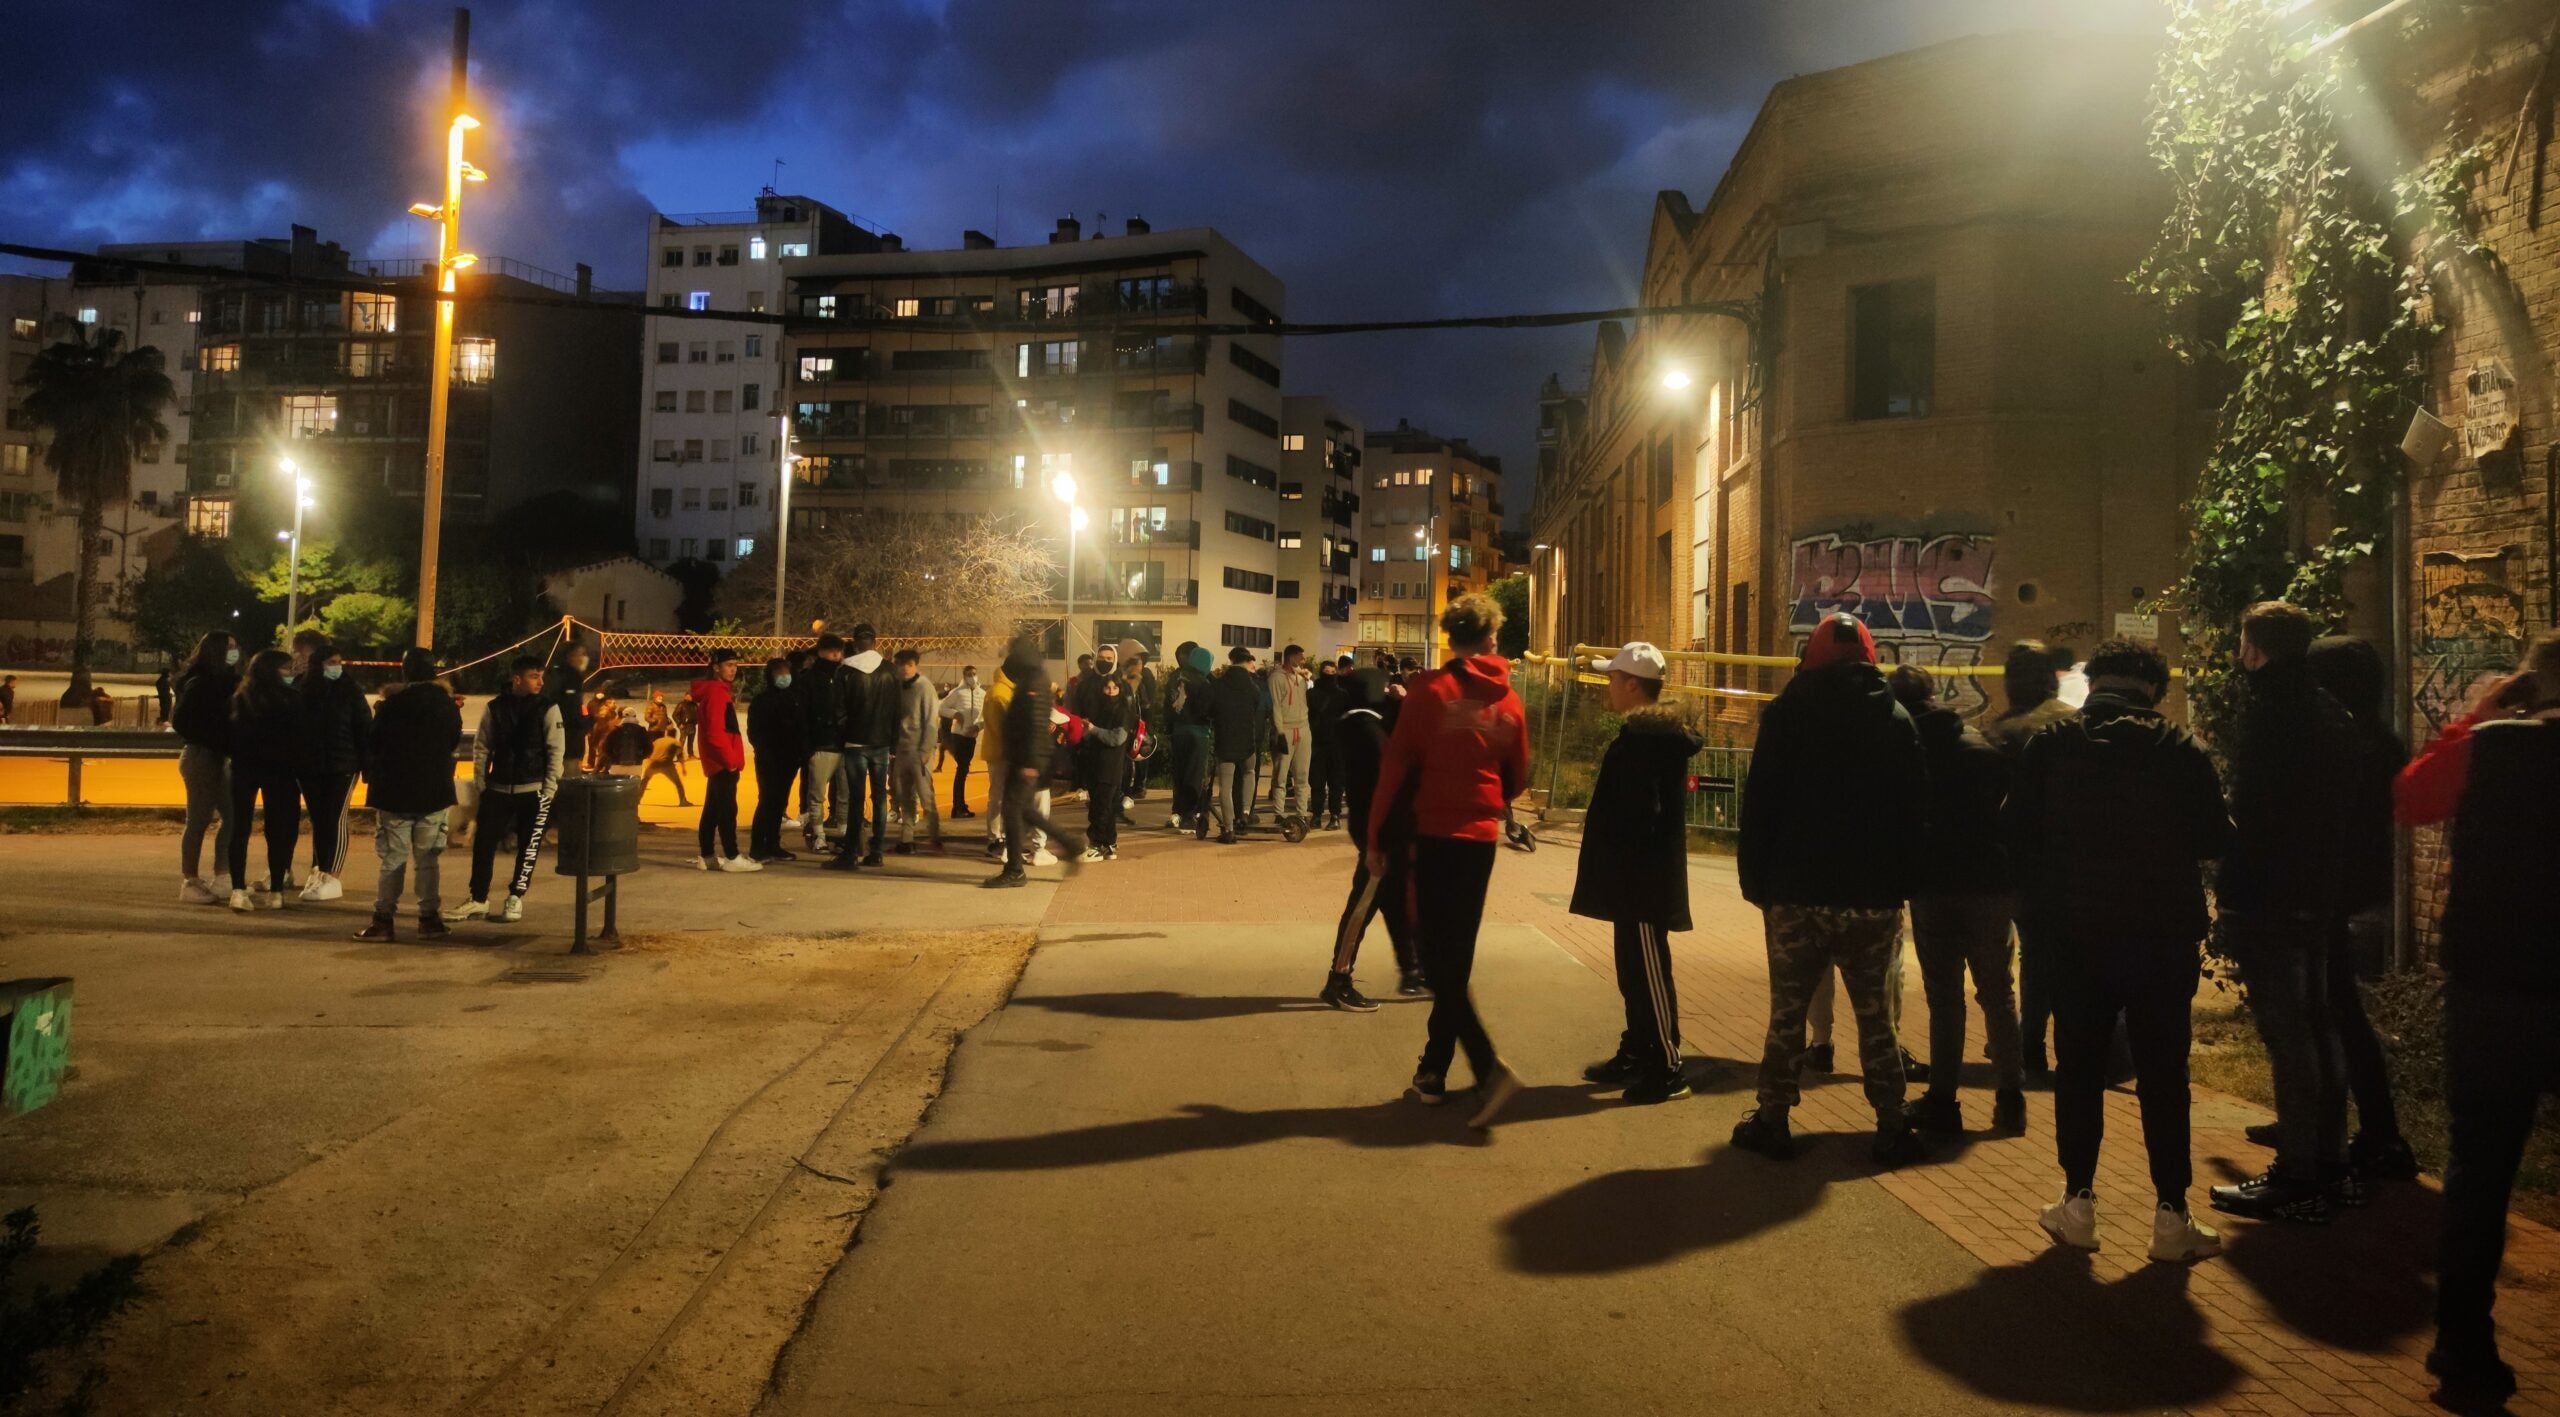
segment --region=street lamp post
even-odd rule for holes
[[[782,446],[780,490],[777,502],[776,562],[774,571],[773,632],[778,638],[785,633],[785,588],[787,577],[788,536],[790,525],[790,503],[793,485],[796,481],[799,455],[790,448],[791,419],[786,415],[778,419],[779,429],[778,438]]]
[[[464,134],[480,125],[466,111],[469,10],[455,10],[444,200],[440,207],[417,202],[410,213],[439,223],[437,266],[438,299],[430,371],[430,397],[423,477],[420,582],[416,638],[419,648],[432,648],[444,478],[458,272],[477,263],[477,257],[461,249],[460,210],[463,183],[485,181],[487,174],[464,159]]]
[[[1415,537],[1422,545],[1425,573],[1424,592],[1425,616],[1424,643],[1426,660],[1436,653],[1434,628],[1439,610],[1435,596],[1437,543],[1433,537],[1439,515],[1435,510],[1427,513],[1424,526],[1416,530]]]
[[[291,629],[299,625],[299,604],[298,573],[305,509],[312,504],[308,480],[301,476],[295,463],[287,458],[281,465],[283,471],[293,479],[294,495],[293,523],[290,532],[279,531],[278,537],[289,541],[288,587],[289,591],[287,628]]]
[[[1052,492],[1068,509],[1069,534],[1067,540],[1067,578],[1065,592],[1065,633],[1062,640],[1066,657],[1072,661],[1074,624],[1075,572],[1078,535],[1087,524],[1087,514],[1077,502],[1077,490],[1072,474],[1062,473],[1052,483]]]

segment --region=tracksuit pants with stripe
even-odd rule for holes
[[[1354,971],[1359,950],[1372,920],[1383,918],[1400,974],[1419,970],[1419,959],[1412,937],[1409,868],[1394,853],[1389,874],[1374,878],[1368,873],[1365,850],[1357,860],[1349,897],[1337,928],[1337,942],[1330,973],[1348,978]]]
[[[1648,1072],[1677,1073],[1682,1066],[1676,996],[1666,932],[1659,925],[1618,920],[1614,926],[1616,973],[1625,1008],[1625,1026],[1619,1050]]]

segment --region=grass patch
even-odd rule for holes
[[[2365,986],[2367,1011],[2385,1049],[2401,1128],[2424,1168],[2441,1177],[2447,1154],[2448,1126],[2442,1036],[2442,976],[2430,968],[2392,974]],[[2273,1108],[2272,1076],[2264,1048],[2237,990],[2207,989],[2198,997],[2191,1076],[2196,1084]],[[2513,1210],[2543,1224],[2560,1228],[2560,1124],[2547,1104],[2528,1144],[2516,1184]]]
[[[13,806],[0,808],[0,835],[79,834],[161,834],[173,825],[182,826],[186,817],[183,807]]]

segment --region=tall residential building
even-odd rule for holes
[[[638,550],[655,565],[698,557],[725,571],[771,531],[782,450],[783,338],[776,322],[690,318],[652,314],[646,320],[635,531]],[[877,250],[880,239],[823,202],[765,191],[748,211],[653,216],[646,302],[651,310],[775,312],[783,308],[783,260]]]
[[[1312,656],[1327,657],[1349,650],[1357,638],[1353,620],[1357,581],[1359,486],[1363,441],[1362,427],[1322,397],[1300,395],[1283,399],[1279,497],[1279,562],[1275,635],[1279,644],[1301,644]]]
[[[786,353],[795,474],[790,514],[795,532],[862,509],[879,507],[1019,518],[1065,542],[1069,515],[1051,490],[1069,474],[1090,524],[1076,547],[1072,628],[1058,649],[1072,656],[1093,642],[1135,638],[1160,654],[1186,639],[1212,647],[1273,645],[1279,572],[1280,342],[1276,336],[1186,334],[1205,323],[1276,324],[1285,303],[1282,283],[1213,229],[1154,232],[1133,218],[1119,234],[1086,239],[1070,217],[1042,245],[1006,247],[971,231],[957,250],[910,251],[888,236],[877,253],[787,260]],[[852,317],[887,322],[888,328],[845,329]],[[1062,577],[1050,608],[1064,608],[1067,588]]]
[[[1394,430],[1373,431],[1367,436],[1361,507],[1368,550],[1360,564],[1358,644],[1365,651],[1384,649],[1435,663],[1443,646],[1436,619],[1452,599],[1488,588],[1500,559],[1496,544],[1502,516],[1500,459],[1476,451],[1462,438],[1442,437],[1399,420]]]

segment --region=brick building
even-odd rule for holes
[[[1533,648],[1633,639],[1739,653],[1786,653],[1822,613],[1857,612],[1894,657],[1949,663],[1995,662],[2008,640],[2032,636],[2087,646],[2175,576],[2181,450],[2204,426],[2126,277],[2150,244],[2164,202],[2142,138],[2156,39],[2020,34],[1971,38],[1790,80],[1774,88],[1719,184],[1702,207],[1671,191],[1656,200],[1640,291],[1645,304],[1732,302],[1733,313],[1601,328],[1584,390],[1551,381],[1542,394],[1531,560]]]

